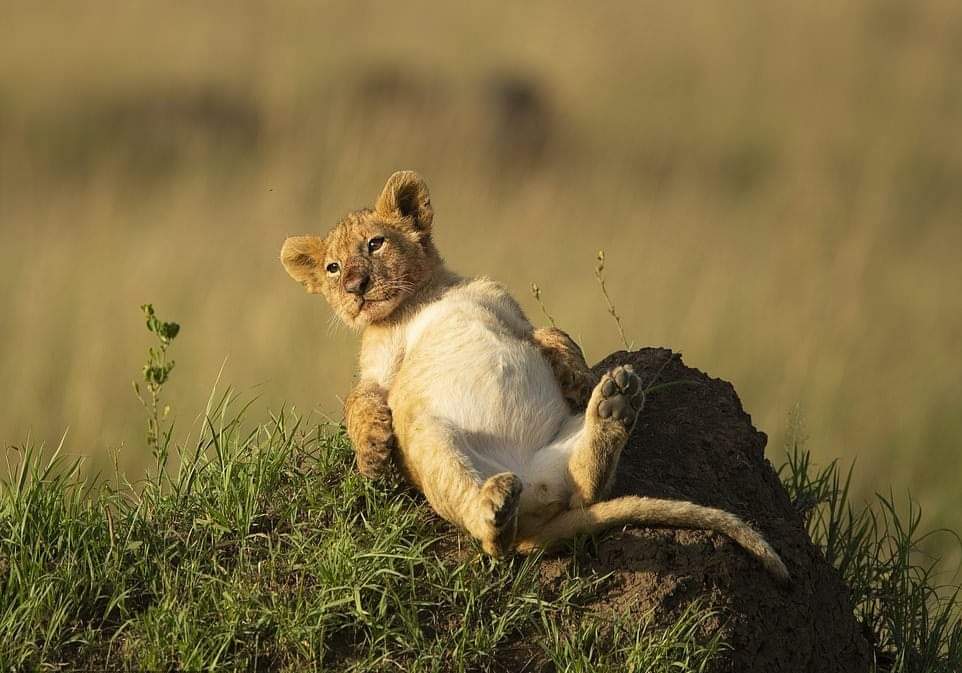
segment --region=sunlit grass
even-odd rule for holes
[[[179,459],[133,483],[117,472],[107,480],[84,477],[76,462],[32,446],[9,450],[14,475],[0,489],[0,667],[4,669],[191,670],[211,669],[470,671],[496,666],[515,668],[533,660],[571,671],[701,671],[727,647],[717,634],[703,632],[711,607],[694,603],[672,624],[655,626],[651,615],[605,615],[584,609],[604,577],[578,574],[576,563],[549,589],[538,581],[538,557],[493,561],[435,517],[421,500],[396,482],[376,484],[361,478],[354,468],[351,448],[341,426],[313,423],[286,409],[259,425],[247,425],[244,406],[230,390],[215,400],[198,436],[161,453]],[[796,503],[809,508],[812,536],[850,585],[858,616],[874,645],[880,673],[950,673],[962,665],[962,636],[957,589],[937,586],[932,564],[918,564],[914,551],[921,537],[917,513],[903,520],[884,498],[874,510],[855,507],[836,465],[817,471],[800,448],[782,471],[785,484]]]
[[[871,636],[878,667],[882,670],[908,673],[918,671],[948,673],[962,669],[962,618],[957,568],[937,557],[932,558],[923,551],[922,544],[932,535],[946,536],[957,547],[961,542],[956,532],[947,530],[930,531],[922,527],[922,514],[917,504],[909,500],[907,507],[901,509],[893,495],[878,495],[873,507],[856,506],[850,498],[852,471],[843,472],[836,460],[821,469],[813,467],[809,453],[799,444],[794,444],[781,471],[783,481],[792,500],[807,512],[808,529],[812,539],[823,551],[827,560],[839,570],[849,588],[857,617]]]
[[[180,449],[179,466],[130,485],[118,474],[109,483],[83,479],[76,464],[29,447],[18,450],[16,480],[4,485],[0,509],[0,669],[96,668],[100,670],[245,668],[254,667],[289,670],[354,670],[463,671],[528,655],[560,661],[588,656],[571,651],[573,641],[595,640],[603,623],[589,616],[559,634],[558,622],[595,588],[596,579],[568,577],[547,597],[537,581],[537,557],[500,563],[481,556],[469,541],[467,547],[420,502],[396,484],[374,486],[352,470],[352,452],[340,427],[309,424],[291,412],[281,412],[262,426],[245,429],[230,391],[219,400],[196,442]],[[682,618],[663,652],[704,659],[719,643],[701,645],[696,627],[703,615],[695,608]],[[622,648],[604,654],[604,661],[625,663],[645,656],[639,645],[660,638],[636,623],[639,630]]]

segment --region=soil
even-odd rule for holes
[[[768,437],[753,426],[731,384],[683,365],[680,355],[665,349],[648,348],[637,351],[613,353],[593,368],[598,374],[617,364],[632,364],[646,386],[670,385],[652,390],[622,457],[611,497],[629,494],[687,500],[736,513],[761,531],[781,556],[793,577],[790,586],[780,586],[747,554],[727,537],[705,531],[635,528],[604,536],[578,553],[545,560],[541,577],[548,586],[568,572],[612,574],[585,609],[612,615],[654,615],[656,620],[669,620],[698,598],[719,611],[705,627],[707,631],[720,630],[731,649],[720,657],[712,670],[742,673],[856,673],[869,670],[870,649],[854,616],[847,587],[808,537],[803,520],[790,501],[764,451]]]

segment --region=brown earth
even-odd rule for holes
[[[854,617],[846,585],[808,538],[804,524],[764,454],[767,436],[754,428],[731,384],[683,365],[680,355],[665,349],[646,348],[635,352],[615,352],[593,368],[598,374],[617,364],[632,364],[646,386],[683,382],[652,390],[622,457],[612,497],[628,494],[690,500],[736,513],[761,531],[782,557],[793,577],[790,587],[778,586],[753,559],[726,537],[703,531],[634,528],[606,537],[583,553],[546,560],[541,573],[546,584],[572,571],[575,562],[579,573],[613,574],[586,608],[604,613],[644,616],[652,610],[657,619],[669,620],[693,600],[702,599],[719,611],[706,629],[720,629],[731,650],[720,657],[713,670],[743,673],[857,673],[869,670],[870,650]]]

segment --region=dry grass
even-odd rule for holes
[[[790,409],[800,404],[817,458],[858,458],[861,490],[911,487],[932,519],[958,529],[962,380],[962,225],[962,6],[948,1],[817,3],[754,0],[731,5],[646,2],[577,9],[547,2],[437,6],[413,1],[385,8],[359,3],[124,3],[5,3],[0,45],[0,378],[10,391],[0,409],[0,440],[18,443],[28,432],[52,442],[70,425],[69,450],[99,458],[121,443],[127,468],[144,464],[138,405],[129,388],[145,344],[138,306],[147,300],[184,325],[171,392],[182,425],[194,420],[226,355],[228,381],[257,389],[270,407],[284,400],[337,415],[353,369],[354,336],[328,324],[328,311],[290,282],[275,259],[288,233],[324,230],[348,209],[371,201],[391,170],[416,167],[428,177],[436,203],[438,242],[453,268],[506,280],[536,320],[542,313],[526,288],[537,281],[549,311],[597,359],[621,344],[592,274],[597,249],[605,248],[608,289],[634,343],[672,346],[691,364],[734,382],[758,425],[770,433],[777,463]]]

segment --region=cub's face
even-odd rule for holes
[[[322,294],[342,321],[349,326],[358,328],[387,319],[400,305],[423,285],[440,262],[431,240],[432,209],[426,184],[415,172],[405,171],[392,174],[373,209],[363,209],[350,213],[323,238],[316,236],[297,236],[286,239],[281,252],[281,261],[290,275],[305,286],[308,292]]]

